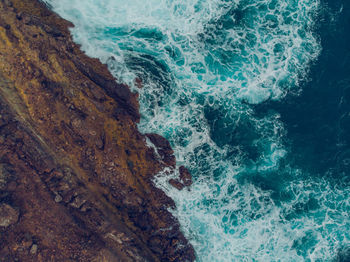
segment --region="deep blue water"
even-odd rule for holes
[[[156,132],[166,137],[173,146],[179,165],[187,165],[194,177],[194,183],[188,191],[177,191],[168,184],[168,178],[178,175],[177,170],[169,170],[159,175],[155,182],[175,200],[178,209],[171,211],[178,217],[183,231],[196,249],[198,261],[350,261],[350,255],[350,45],[350,2],[345,0],[130,0],[126,2],[121,0],[47,0],[54,10],[76,25],[72,32],[75,39],[90,56],[97,57],[107,64],[116,77],[132,86],[136,77],[141,78],[145,87],[139,91],[142,117],[139,127],[142,132]]]
[[[350,1],[324,1],[324,6],[329,7],[320,14],[317,26],[323,50],[318,59],[311,68],[308,81],[302,84],[302,93],[298,96],[289,96],[282,100],[275,103],[266,103],[256,110],[263,113],[270,109],[276,110],[281,113],[281,118],[287,130],[291,146],[291,153],[297,165],[319,175],[326,175],[328,170],[332,169],[332,177],[338,179],[342,177],[345,182],[349,182],[350,138],[350,63]],[[338,15],[331,15],[337,13],[342,7],[343,11]]]

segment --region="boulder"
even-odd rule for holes
[[[0,204],[0,227],[8,227],[18,222],[19,215],[19,211],[7,204]]]

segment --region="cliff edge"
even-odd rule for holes
[[[175,158],[167,140],[155,134],[143,135],[136,129],[139,118],[137,95],[130,92],[129,87],[117,83],[106,67],[97,60],[87,57],[72,40],[67,27],[74,26],[58,16],[37,0],[0,0],[0,261],[191,261],[195,259],[194,250],[180,231],[178,221],[168,212],[168,208],[174,208],[174,202],[152,184],[152,177],[166,167],[175,168]],[[154,144],[158,151],[146,146],[146,138]]]

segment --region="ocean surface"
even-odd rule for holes
[[[172,211],[181,223],[182,230],[195,248],[198,261],[350,261],[350,0],[83,0],[46,0],[52,9],[75,25],[71,30],[75,40],[89,56],[100,58],[119,80],[132,86],[134,91],[139,93],[142,118],[138,128],[143,132],[161,134],[171,142],[179,165],[185,165],[193,173],[194,183],[189,190],[178,191],[170,186],[167,181],[171,175],[159,174],[155,182],[177,203],[177,209]],[[136,77],[142,80],[143,87],[140,91],[135,86]]]

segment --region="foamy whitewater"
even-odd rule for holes
[[[178,191],[168,184],[169,175],[160,174],[155,182],[177,203],[177,209],[171,212],[179,219],[183,231],[195,248],[198,261],[332,261],[341,250],[349,246],[350,232],[349,209],[349,187],[336,186],[322,176],[317,176],[291,164],[288,134],[277,110],[267,110],[263,113],[256,112],[255,107],[268,101],[279,101],[289,95],[298,95],[301,89],[300,83],[308,80],[309,67],[317,61],[322,49],[320,38],[315,29],[317,18],[322,7],[319,0],[115,0],[45,0],[55,11],[75,25],[72,31],[75,40],[89,56],[96,57],[108,65],[111,71],[119,80],[133,86],[136,78],[142,79],[143,86],[141,90],[134,87],[134,92],[139,92],[142,117],[139,129],[145,133],[158,133],[167,138],[173,146],[179,166],[184,165],[190,169],[194,178],[194,183],[189,190]]]

